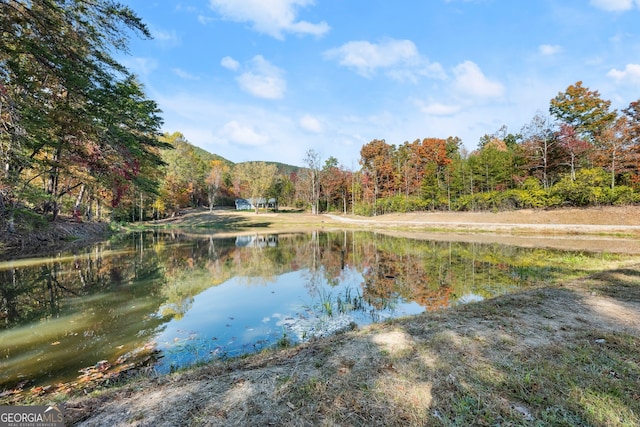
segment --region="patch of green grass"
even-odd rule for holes
[[[640,425],[640,401],[639,397],[640,371],[640,339],[629,335],[619,334],[586,334],[565,345],[540,349],[533,354],[526,353],[517,355],[512,361],[506,381],[497,385],[504,395],[531,407],[537,419],[542,419],[554,425],[570,425],[576,421],[587,425],[632,426]]]
[[[293,341],[288,337],[286,332],[284,330],[283,333],[276,343],[276,347],[279,349],[283,349],[291,347],[294,345]]]
[[[317,377],[312,377],[300,385],[297,389],[300,395],[300,398],[305,400],[308,399],[313,399],[318,393],[322,393],[326,387],[322,383]]]
[[[14,212],[14,216],[16,229],[20,229],[24,231],[30,231],[43,230],[48,228],[50,224],[46,217],[33,211],[29,209],[16,209]]]

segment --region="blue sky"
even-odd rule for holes
[[[459,136],[468,151],[475,149],[480,138],[506,125],[509,132],[518,133],[537,113],[548,114],[549,100],[578,80],[612,102],[612,108],[622,109],[640,98],[640,0],[165,0],[120,0],[139,14],[152,31],[154,40],[131,39],[130,52],[119,60],[138,75],[148,94],[163,110],[165,132],[181,131],[191,143],[235,162],[260,160],[302,165],[306,151],[313,148],[323,160],[333,155],[348,169],[358,169],[360,147],[374,139],[384,139],[391,145],[428,137]]]

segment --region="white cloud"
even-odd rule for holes
[[[164,45],[169,46],[176,46],[180,44],[180,39],[177,34],[174,30],[169,31],[151,27],[150,31],[153,38]]]
[[[302,128],[303,129],[309,132],[318,133],[322,132],[323,128],[321,121],[315,117],[309,115],[305,115],[299,119],[299,123]]]
[[[505,88],[501,83],[489,80],[483,73],[477,64],[471,61],[465,61],[454,68],[453,72],[455,76],[454,87],[460,94],[465,95],[482,98],[491,98],[500,97],[504,94]]]
[[[172,71],[177,75],[182,78],[186,80],[199,80],[199,77],[179,68],[174,68]]]
[[[255,131],[251,126],[243,125],[236,121],[232,120],[224,125],[220,133],[221,137],[235,143],[243,145],[256,146],[267,144],[270,140],[269,136],[261,134]]]
[[[197,17],[198,22],[203,25],[205,25],[213,21],[214,19],[205,15],[199,14]]]
[[[158,67],[158,63],[156,59],[152,58],[138,57],[131,58],[127,56],[122,62],[125,66],[131,70],[136,74],[142,76],[148,76]]]
[[[627,64],[624,70],[611,69],[606,75],[610,77],[619,82],[628,82],[632,84],[640,84],[640,64]]]
[[[437,116],[447,116],[452,115],[460,111],[460,106],[456,105],[449,105],[441,103],[436,102],[425,105],[425,104],[421,102],[417,102],[418,106],[422,112],[428,115]]]
[[[269,35],[277,39],[284,39],[283,33],[306,34],[321,36],[328,32],[330,28],[326,22],[314,23],[297,20],[298,8],[315,4],[313,0],[210,0],[210,7],[229,20],[237,22],[250,22],[255,31]]]
[[[324,53],[325,58],[337,60],[338,64],[354,70],[359,75],[370,78],[375,74],[378,69],[386,69],[389,76],[399,80],[416,80],[417,76],[424,76],[436,78],[445,78],[445,74],[440,64],[431,63],[420,55],[417,48],[411,40],[403,40],[387,39],[377,44],[366,41],[350,41],[339,47],[328,50]]]
[[[221,64],[223,67],[228,69],[234,71],[238,70],[240,66],[239,62],[229,56],[227,56],[223,58],[222,57]]]
[[[562,52],[563,50],[562,46],[558,45],[554,45],[545,44],[541,45],[540,45],[538,49],[540,54],[547,56],[550,56],[558,54]]]
[[[595,7],[607,11],[616,12],[627,11],[633,9],[635,4],[635,8],[640,6],[640,1],[636,0],[591,0],[590,4]]]
[[[249,70],[243,73],[236,79],[242,89],[254,96],[267,99],[279,99],[283,98],[286,88],[286,82],[283,77],[284,71],[275,66],[265,59],[261,55],[257,55],[252,59]]]

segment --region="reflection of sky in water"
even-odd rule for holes
[[[181,366],[212,357],[236,356],[244,353],[256,351],[273,344],[284,337],[294,342],[331,333],[346,327],[352,322],[362,326],[378,320],[420,313],[425,309],[415,302],[392,301],[389,308],[378,310],[366,304],[357,310],[341,309],[337,304],[338,298],[342,303],[348,295],[352,299],[362,295],[361,285],[364,277],[354,269],[346,268],[336,286],[329,286],[321,272],[314,275],[308,270],[287,273],[276,277],[271,281],[261,280],[259,285],[250,279],[237,277],[210,288],[195,296],[190,309],[179,319],[174,319],[167,323],[156,339],[159,349],[163,350],[165,355],[158,369],[165,372],[171,366]],[[332,316],[326,316],[326,302],[331,304]]]
[[[151,340],[166,355],[158,369],[164,370],[215,357],[235,356],[273,345],[281,338],[294,342],[327,335],[355,324],[359,325],[492,297],[541,281],[547,282],[566,272],[574,274],[576,266],[602,258],[598,255],[551,252],[546,249],[524,249],[504,246],[443,242],[426,242],[377,236],[369,233],[342,232],[333,234],[255,237],[240,239],[178,240],[172,235],[153,234],[135,235],[104,247],[99,245],[77,254],[0,264],[0,283],[19,283],[10,292],[9,309],[0,314],[5,325],[0,331],[0,385],[14,386],[24,379],[33,380],[29,385],[42,385],[75,380],[79,370],[102,361],[132,363],[141,360],[137,355]],[[364,277],[371,287],[365,294],[384,309],[376,310],[362,299]],[[217,286],[207,282],[218,271],[233,278]],[[269,277],[269,271],[279,271],[299,265],[300,271]],[[393,292],[402,292],[407,299],[421,301],[410,303],[393,297]],[[241,277],[247,271],[256,271],[249,277]],[[556,265],[559,258],[571,262]],[[168,313],[183,313],[173,319]],[[312,265],[320,266],[315,270],[305,269]]]

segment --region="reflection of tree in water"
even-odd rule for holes
[[[469,294],[487,297],[506,292],[510,288],[541,280],[547,280],[554,271],[562,271],[562,266],[549,266],[545,264],[551,256],[560,257],[558,252],[550,253],[545,249],[520,248],[496,244],[464,243],[423,241],[373,234],[373,238],[361,245],[359,257],[365,281],[363,285],[363,294],[366,301],[377,307],[381,307],[388,301],[398,297],[411,301],[415,301],[428,310],[432,310],[449,306],[453,300]]]
[[[450,305],[452,299],[471,293],[487,297],[511,286],[523,284],[549,272],[548,267],[539,267],[531,260],[549,258],[544,251],[492,245],[426,241],[393,237],[380,234],[350,230],[335,232],[318,232],[271,235],[252,235],[241,239],[206,236],[199,238],[186,238],[174,233],[138,233],[124,238],[122,243],[99,245],[66,257],[49,260],[38,260],[36,265],[17,268],[6,262],[0,268],[0,316],[6,328],[16,323],[57,316],[64,307],[64,299],[106,291],[114,291],[140,281],[154,281],[148,292],[163,305],[163,315],[180,317],[188,310],[196,294],[233,278],[242,278],[248,286],[262,286],[289,271],[306,270],[304,283],[310,295],[317,295],[319,287],[325,282],[334,287],[345,281],[346,272],[357,270],[364,277],[358,293],[375,308],[382,308],[398,298],[417,302],[428,310]]]
[[[163,321],[155,315],[161,302],[156,291],[163,281],[157,262],[150,254],[138,251],[121,248],[121,243],[115,242],[95,246],[72,254],[62,254],[55,258],[47,258],[11,261],[0,263],[0,280],[1,312],[5,313],[2,334],[3,375],[0,381],[0,387],[18,380],[25,373],[40,378],[75,378],[79,369],[111,356],[113,361],[146,343]],[[28,324],[33,333],[21,335],[19,326]]]
[[[1,298],[0,303],[0,319],[5,326],[9,326],[17,320],[20,315],[18,308],[18,304],[16,300],[19,294],[18,289],[19,273],[14,267],[6,270],[0,270],[0,294]]]
[[[77,260],[73,264],[56,261],[52,261],[29,268],[11,268],[0,270],[0,294],[2,298],[0,312],[3,318],[5,327],[20,323],[41,319],[46,319],[58,316],[62,307],[62,302],[65,298],[85,295],[92,291],[84,280],[88,268],[87,263]],[[78,275],[71,274],[74,268],[78,271]]]
[[[109,244],[101,244],[70,254],[62,254],[56,258],[10,261],[0,263],[0,310],[4,328],[18,324],[57,317],[70,306],[72,298],[87,296],[105,291],[113,291],[139,280],[159,277],[159,271],[150,254],[143,255],[143,259],[131,257],[131,252],[118,250],[118,243],[113,247]]]
[[[364,297],[368,303],[379,309],[386,308],[390,302],[400,299],[407,301],[415,301],[427,309],[433,309],[448,306],[451,293],[451,282],[450,269],[447,263],[443,264],[440,257],[434,257],[432,248],[422,242],[377,235],[374,240],[375,244],[364,245],[367,264],[363,274],[365,279],[364,288]]]
[[[168,318],[179,318],[189,310],[198,294],[233,278],[246,285],[261,286],[288,272],[300,271],[305,275],[301,284],[313,298],[313,308],[339,319],[349,317],[355,310],[376,317],[375,309],[393,309],[397,303],[414,301],[428,310],[446,307],[468,295],[489,297],[513,287],[548,278],[564,269],[554,261],[560,257],[559,252],[494,245],[421,241],[361,231],[337,231],[272,235],[244,239],[240,246],[237,239],[206,236],[187,238],[175,233],[140,233],[127,236],[123,242],[113,242],[56,258],[0,263],[0,328],[7,329],[29,322],[49,323],[55,331],[37,344],[44,355],[52,353],[52,342],[65,341],[65,346],[75,343],[78,353],[102,354],[97,348],[104,343],[126,343],[130,346],[144,344]],[[4,361],[29,352],[26,341],[19,337],[0,349]],[[65,317],[74,319],[64,332],[60,326]],[[24,362],[13,360],[16,371],[24,368]]]

